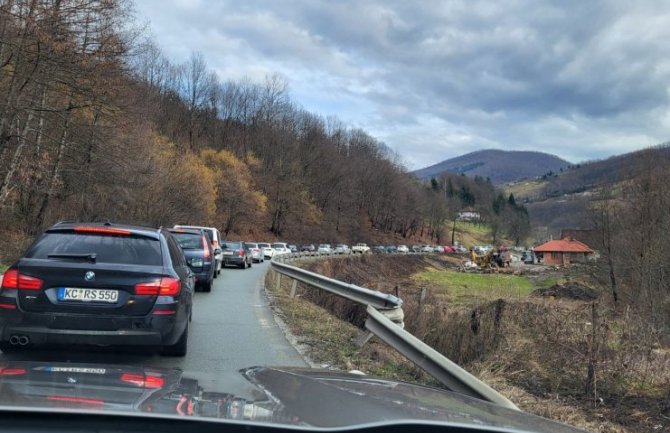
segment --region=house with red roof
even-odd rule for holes
[[[534,252],[542,257],[542,263],[549,265],[562,265],[566,266],[576,262],[586,262],[595,252],[590,247],[585,244],[570,237],[559,240],[552,240],[545,243],[534,248]]]

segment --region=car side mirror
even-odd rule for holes
[[[220,254],[222,251],[222,249],[217,247],[217,248],[214,249],[214,254]]]

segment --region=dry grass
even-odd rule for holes
[[[373,338],[370,342],[361,348],[354,343],[361,332],[359,328],[347,322],[336,318],[327,310],[307,300],[306,295],[314,290],[299,286],[296,298],[290,299],[290,281],[284,277],[280,288],[276,287],[275,273],[269,272],[266,277],[266,286],[275,312],[290,329],[291,333],[297,337],[297,345],[301,352],[313,365],[347,371],[358,370],[372,375],[395,380],[401,380],[436,385],[435,381],[387,346]]]
[[[307,265],[310,269],[332,277],[392,293],[397,285],[403,298],[407,329],[425,342],[486,381],[528,411],[593,431],[609,432],[670,431],[670,349],[659,345],[662,337],[631,311],[614,312],[605,305],[596,304],[595,328],[592,304],[573,300],[548,301],[532,298],[456,305],[429,291],[424,300],[420,299],[420,286],[407,277],[413,273],[449,266],[441,257],[395,257],[382,256],[317,262]],[[284,302],[278,297],[278,309],[302,319],[288,323],[300,334],[309,336],[310,348],[319,360],[325,360],[337,367],[361,369],[371,374],[411,381],[430,382],[429,378],[398,357],[392,350],[374,342],[360,350],[352,342],[365,318],[364,310],[338,298],[309,289],[301,289],[301,298],[296,302]],[[587,374],[590,364],[595,372],[592,386],[587,389]],[[316,348],[321,340],[327,341],[323,348]],[[296,309],[311,312],[297,314]],[[337,336],[325,336],[333,331]],[[331,314],[341,320],[333,321]]]

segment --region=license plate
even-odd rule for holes
[[[233,254],[233,252],[231,251],[225,251],[224,250],[223,255],[228,256],[232,256]]]
[[[191,261],[191,265],[194,267],[202,267],[203,265],[203,260],[201,259],[192,259]]]
[[[56,373],[71,373],[94,374],[105,374],[107,369],[101,368],[91,368],[69,367],[45,367],[43,370]]]
[[[98,302],[111,303],[116,303],[118,300],[118,290],[98,289],[61,287],[58,290],[58,301]]]

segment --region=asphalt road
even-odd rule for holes
[[[189,332],[188,356],[181,358],[164,357],[134,349],[84,348],[69,347],[65,350],[43,350],[31,349],[15,354],[0,354],[0,361],[7,360],[98,363],[177,368],[187,371],[212,373],[236,370],[246,367],[263,365],[270,366],[303,366],[307,365],[286,339],[274,320],[263,289],[263,275],[270,265],[268,260],[262,264],[255,264],[249,269],[225,268],[217,279],[210,293],[196,292],[192,321]]]

